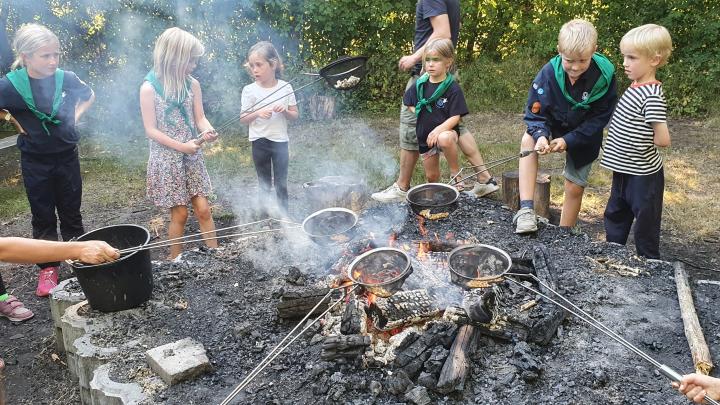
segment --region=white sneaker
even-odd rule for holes
[[[497,191],[499,190],[499,187],[495,181],[492,179],[485,183],[481,183],[476,181],[473,187],[469,192],[474,195],[478,197],[482,197]]]
[[[386,189],[382,191],[371,194],[371,198],[377,201],[382,202],[397,202],[405,200],[407,193],[406,191],[401,190],[397,183],[394,183]]]
[[[535,213],[532,208],[521,208],[515,215],[512,222],[516,223],[516,229],[515,233],[520,234],[536,232],[538,230],[537,223],[537,218]]]

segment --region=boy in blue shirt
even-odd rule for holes
[[[598,157],[603,135],[603,130],[611,117],[617,98],[614,67],[608,59],[596,52],[597,32],[590,22],[578,18],[563,25],[558,36],[558,54],[547,63],[536,76],[530,89],[524,119],[528,128],[521,141],[521,150],[536,150],[539,155],[555,152],[566,152],[564,197],[560,226],[569,229],[575,227],[592,162]],[[533,199],[538,168],[538,158],[535,153],[519,160],[519,171],[520,210],[515,214],[516,234],[537,232],[537,218],[534,210]]]

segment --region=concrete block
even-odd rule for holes
[[[61,319],[66,309],[71,306],[85,300],[85,296],[81,291],[76,293],[78,287],[76,278],[71,278],[61,281],[56,287],[51,290],[49,301],[52,319],[55,327],[56,349],[60,352],[65,352],[65,344],[62,335],[62,323]]]
[[[109,320],[99,322],[84,316],[80,312],[82,307],[89,305],[86,300],[70,306],[65,311],[61,318],[62,335],[67,358],[68,367],[72,377],[78,379],[78,365],[74,343],[77,339],[88,333],[101,330],[111,325]]]
[[[109,375],[111,368],[111,364],[104,364],[95,370],[93,379],[90,383],[90,389],[92,405],[132,405],[144,403],[148,400],[147,396],[142,392],[142,388],[137,384],[132,383],[128,384],[120,383],[111,380]]]
[[[114,347],[107,348],[94,345],[91,341],[89,334],[85,334],[74,342],[75,353],[77,364],[77,371],[78,381],[81,388],[90,388],[90,382],[93,378],[95,369],[100,366],[110,361],[117,353],[118,349]]]
[[[151,349],[146,352],[146,359],[152,370],[156,372],[163,380],[166,384],[171,385],[184,380],[189,379],[210,370],[210,363],[205,350],[202,344],[190,338],[186,338],[181,340]]]

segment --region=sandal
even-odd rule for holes
[[[10,295],[8,299],[4,301],[0,301],[0,316],[5,317],[11,321],[14,322],[24,321],[33,317],[34,315],[31,311],[24,307],[24,305],[14,296]]]
[[[460,192],[463,192],[465,189],[464,182],[459,182],[455,184],[454,183],[453,187]],[[457,174],[451,175],[450,180],[451,178],[450,182],[451,184],[454,180],[455,182],[459,176],[459,173],[455,173]]]

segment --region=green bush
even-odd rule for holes
[[[138,130],[137,90],[150,64],[154,39],[167,27],[178,26],[193,32],[205,43],[208,51],[196,74],[203,84],[206,107],[214,122],[222,122],[238,114],[240,91],[250,80],[242,67],[248,48],[258,40],[270,40],[279,48],[296,87],[311,80],[299,72],[312,72],[341,55],[364,54],[370,57],[368,79],[356,90],[339,94],[320,84],[304,90],[299,96],[301,101],[313,94],[329,92],[337,95],[340,111],[394,114],[407,76],[397,70],[397,60],[412,50],[415,0],[247,0],[240,2],[224,0],[147,0],[139,2],[134,0],[39,0],[30,2],[13,2],[9,22],[10,32],[26,21],[40,21],[58,33],[64,49],[64,67],[75,70],[97,90],[98,102],[94,114],[99,124],[113,122],[111,132],[135,134]],[[664,81],[670,113],[675,116],[695,117],[708,115],[719,104],[715,95],[720,91],[720,46],[720,2],[704,0],[668,0],[627,2],[623,0],[496,0],[479,2],[462,2],[463,23],[458,44],[458,60],[463,72],[463,85],[474,109],[520,111],[532,77],[555,52],[557,31],[564,22],[576,17],[586,18],[595,24],[599,33],[599,48],[620,67],[619,40],[631,27],[650,22],[665,25],[672,34],[675,48],[670,64],[659,72],[659,78]],[[622,89],[628,84],[619,68],[618,76]],[[134,119],[108,119],[128,116]]]

